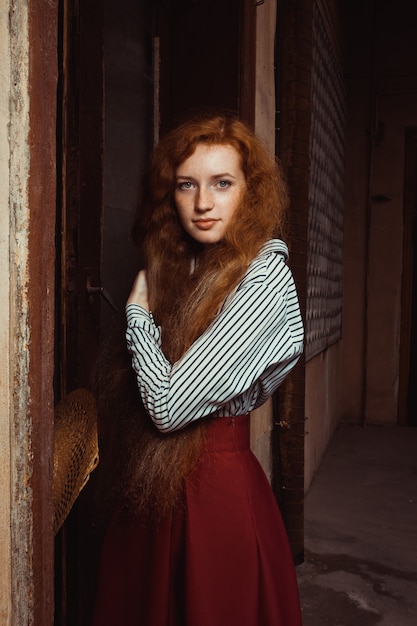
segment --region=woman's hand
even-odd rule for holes
[[[141,270],[138,274],[134,282],[131,292],[127,301],[127,304],[137,304],[149,311],[148,292],[147,279],[146,274],[146,270]]]

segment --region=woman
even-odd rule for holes
[[[127,304],[127,343],[136,380],[136,417],[140,432],[131,446],[129,470],[125,493],[111,521],[104,544],[94,625],[211,626],[300,626],[301,621],[293,563],[281,517],[267,479],[249,448],[249,413],[272,395],[302,353],[303,332],[296,292],[286,261],[288,253],[285,243],[275,237],[281,234],[287,201],[286,187],[276,162],[248,128],[234,117],[214,116],[187,121],[164,138],[153,154],[137,233],[145,233],[144,242],[138,242],[146,257],[146,269],[139,272]]]

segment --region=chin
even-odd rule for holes
[[[204,237],[200,236],[201,237],[194,237],[194,239],[203,245],[213,245],[221,241],[222,237],[218,236],[207,237],[209,236]]]
[[[212,232],[204,232],[192,230],[188,231],[188,233],[195,241],[203,245],[211,245],[219,242],[223,238],[223,234],[216,233]]]

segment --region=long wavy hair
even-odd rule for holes
[[[162,328],[162,349],[172,364],[179,359],[198,336],[207,329],[226,297],[241,281],[250,263],[268,238],[285,236],[283,230],[288,199],[286,184],[279,164],[249,128],[238,119],[224,115],[196,117],[182,124],[164,137],[154,151],[144,181],[143,197],[135,221],[133,231],[134,240],[144,259],[147,270],[150,307],[156,322]],[[141,404],[131,366],[125,349],[118,367],[111,368],[111,382],[107,381],[104,397],[105,409],[114,411],[127,426],[125,439],[117,443],[126,447],[123,453],[125,470],[122,483],[124,493],[136,510],[161,517],[169,513],[178,501],[184,478],[198,461],[204,442],[205,420],[199,421],[181,431],[167,435],[157,432]],[[232,146],[238,152],[246,183],[246,189],[223,240],[205,248],[189,237],[180,224],[174,200],[176,170],[194,151],[198,144]]]

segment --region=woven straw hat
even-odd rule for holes
[[[56,534],[65,520],[80,492],[88,481],[90,474],[98,464],[97,410],[95,400],[92,394],[85,389],[77,389],[64,397],[55,408],[54,443],[53,499],[54,503],[54,529]]]

